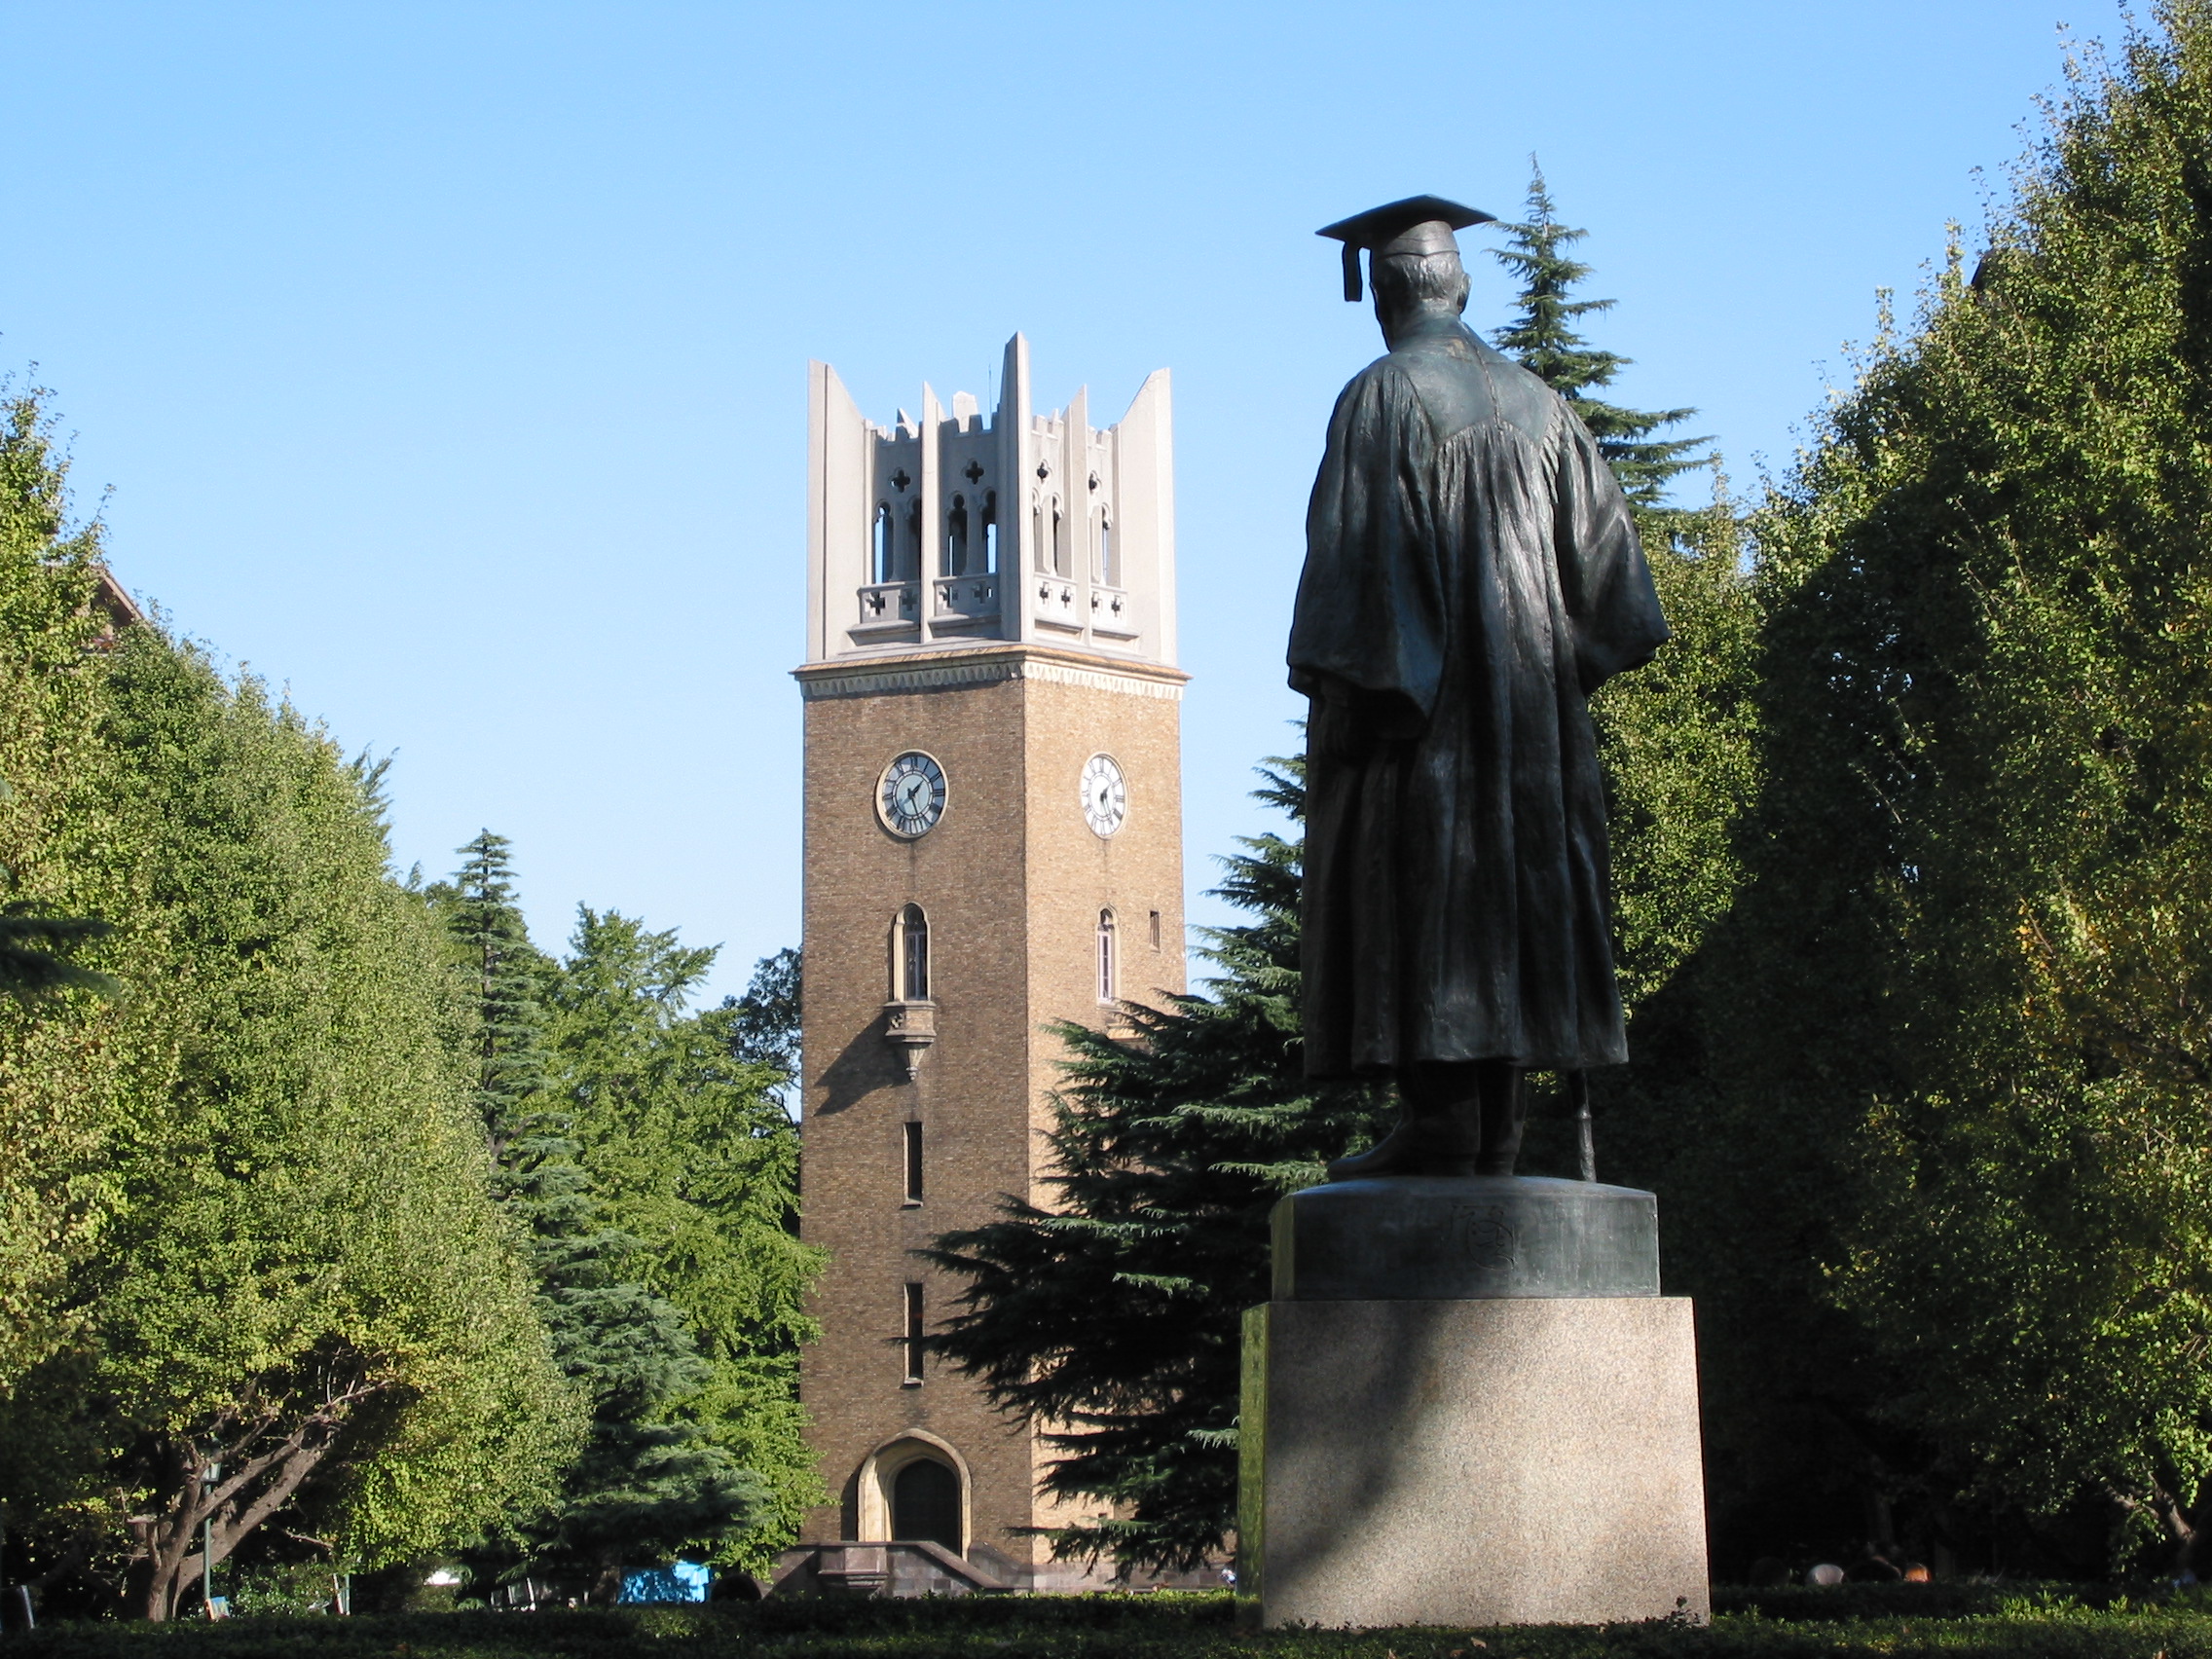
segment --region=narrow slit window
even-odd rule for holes
[[[997,519],[997,498],[994,491],[985,493],[981,513],[982,527],[982,573],[997,574],[1000,569],[999,556],[999,529]]]
[[[899,913],[892,928],[890,945],[890,986],[892,1001],[926,1002],[930,995],[930,943],[928,919],[920,905],[908,904]]]
[[[1152,949],[1156,951],[1161,949],[1162,941],[1161,914],[1158,909],[1149,911],[1149,941]]]
[[[895,522],[890,505],[882,501],[877,507],[874,521],[872,554],[873,581],[879,584],[893,581],[896,562]]]
[[[1110,587],[1122,586],[1115,561],[1113,530],[1110,515],[1102,510],[1098,520],[1098,580]]]
[[[963,496],[954,495],[947,518],[945,568],[947,573],[955,575],[966,574],[969,545],[969,511]]]
[[[901,569],[895,580],[913,580],[918,578],[921,565],[921,551],[923,525],[922,503],[918,496],[908,504],[907,517],[908,531],[903,548]]]
[[[1065,578],[1070,572],[1065,517],[1056,498],[1051,510],[1051,572]]]
[[[908,1122],[903,1124],[903,1161],[904,1195],[903,1203],[907,1206],[918,1206],[924,1201],[923,1126],[919,1122]]]
[[[923,1370],[925,1328],[924,1286],[918,1282],[907,1282],[904,1287],[904,1332],[905,1373],[903,1381],[906,1385],[919,1385],[924,1381]]]
[[[1049,551],[1044,533],[1043,507],[1033,496],[1031,536],[1032,558],[1035,570],[1042,573],[1050,571]]]
[[[1117,998],[1116,926],[1114,914],[1110,908],[1099,912],[1097,928],[1097,998],[1102,1003],[1111,1003]]]

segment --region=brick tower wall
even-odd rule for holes
[[[832,1505],[808,1518],[810,1541],[873,1537],[860,1474],[871,1452],[917,1433],[952,1454],[967,1475],[969,1543],[1024,1565],[1044,1561],[1044,1546],[1013,1530],[1065,1519],[1033,1496],[1042,1453],[1028,1432],[997,1414],[966,1379],[932,1360],[919,1385],[904,1382],[904,1285],[920,1281],[933,1326],[959,1287],[908,1254],[942,1233],[989,1221],[1005,1193],[1049,1202],[1041,1155],[1059,1045],[1039,1028],[1056,1018],[1110,1026],[1096,984],[1099,910],[1116,912],[1120,996],[1145,1002],[1183,988],[1177,672],[1005,644],[907,657],[892,690],[828,668],[799,671],[806,689],[803,1235],[831,1256],[812,1308],[825,1333],[802,1356],[801,1390]],[[891,923],[908,903],[929,915],[937,1037],[909,1082],[901,1052],[884,1036]],[[927,751],[944,767],[949,785],[943,820],[914,841],[893,836],[874,815],[882,768],[904,750]],[[1093,833],[1081,813],[1082,766],[1100,751],[1115,756],[1128,785],[1128,821],[1110,838]],[[926,1196],[919,1206],[904,1202],[903,1124],[922,1124]]]

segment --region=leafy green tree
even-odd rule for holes
[[[797,1133],[772,1092],[782,1077],[767,1065],[736,1058],[744,1011],[734,1007],[686,1013],[716,955],[618,914],[579,908],[576,932],[550,997],[555,1084],[609,1225],[638,1241],[635,1271],[652,1293],[678,1308],[707,1368],[683,1415],[757,1483],[758,1503],[747,1520],[697,1541],[716,1558],[759,1569],[794,1536],[805,1511],[822,1499],[796,1396],[797,1346],[815,1333],[801,1304],[820,1258],[795,1237]]]
[[[1368,1087],[1315,1086],[1303,1077],[1297,960],[1301,841],[1273,833],[1244,839],[1217,892],[1253,919],[1206,934],[1201,954],[1219,970],[1204,993],[1170,998],[1164,1008],[1123,1004],[1133,1040],[1069,1024],[1056,1028],[1069,1053],[1050,1137],[1051,1207],[1009,1197],[998,1221],[940,1237],[929,1257],[969,1283],[935,1348],[979,1380],[994,1403],[1040,1425],[1056,1455],[1043,1484],[1062,1498],[1109,1507],[1051,1535],[1058,1556],[1112,1556],[1124,1572],[1142,1564],[1189,1568],[1221,1547],[1235,1517],[1240,1309],[1268,1299],[1268,1216],[1277,1198],[1320,1179],[1326,1162],[1372,1137],[1383,1103]],[[1272,761],[1256,797],[1303,823],[1303,761]]]
[[[0,991],[23,997],[73,987],[112,996],[120,989],[113,977],[67,960],[69,950],[112,931],[108,924],[96,918],[63,918],[40,914],[27,907],[13,906],[0,912]]]
[[[117,995],[121,987],[110,977],[67,960],[72,948],[112,932],[108,924],[96,918],[68,918],[40,914],[36,905],[17,899],[0,904],[0,992],[22,998],[38,996],[66,988],[82,989],[108,996]],[[0,777],[0,805],[14,798],[13,787]]]
[[[2212,663],[2203,648],[2212,475],[2202,438],[2212,410],[2212,235],[2201,158],[2212,151],[2212,10],[2176,0],[2111,61],[2083,60],[1972,281],[1955,250],[1908,330],[1886,329],[1800,467],[1756,520],[1767,613],[1759,659],[1760,787],[1744,826],[1742,896],[1705,952],[1702,1042],[1669,1097],[1682,1127],[1668,1178],[1698,1200],[1672,1208],[1676,1280],[1700,1295],[1718,1464],[1764,1523],[1949,1549],[1986,1565],[2094,1569],[2135,1552],[2202,1573],[2212,1514],[2212,1167],[2203,977],[2212,953]],[[1775,1490],[1792,1486],[1829,1502],[1827,1516],[1784,1513]]]
[[[452,1545],[542,1488],[573,1429],[515,1243],[486,1192],[487,1161],[454,1057],[456,1014],[440,942],[419,902],[390,878],[374,768],[347,764],[325,738],[248,682],[229,687],[194,653],[139,627],[119,641],[105,674],[97,776],[119,798],[102,863],[86,879],[117,899],[110,963],[133,988],[106,1038],[120,1055],[100,1154],[109,1195],[100,1236],[69,1275],[69,1341],[21,1379],[17,1401],[81,1401],[80,1446],[97,1455],[82,1471],[74,1513],[125,1584],[125,1607],[151,1619],[169,1616],[198,1572],[203,1523],[210,1523],[218,1562],[277,1516],[362,1565]]]
[[[66,461],[56,450],[43,393],[0,383],[0,972],[12,989],[65,994],[0,998],[0,1413],[24,1410],[14,1393],[24,1373],[62,1341],[74,1321],[59,1293],[73,1263],[93,1246],[113,1194],[100,1172],[100,1156],[123,1062],[111,1040],[120,1010],[65,992],[91,965],[66,959],[82,944],[94,962],[102,950],[87,921],[115,901],[116,893],[93,879],[81,853],[112,837],[118,797],[98,729],[108,665],[92,605],[101,552],[100,526],[69,524]],[[47,1439],[27,1431],[0,1436],[0,1463],[18,1466]],[[11,1483],[0,1493],[0,1526],[29,1498],[33,1487]]]
[[[1678,474],[1705,462],[1692,453],[1708,438],[1665,439],[1652,435],[1696,414],[1691,408],[1647,413],[1613,404],[1599,396],[1632,359],[1591,346],[1575,329],[1579,319],[1610,310],[1616,301],[1570,298],[1574,285],[1591,276],[1591,269],[1565,251],[1588,233],[1560,224],[1541,170],[1531,159],[1532,172],[1525,221],[1505,226],[1511,243],[1494,254],[1521,281],[1518,317],[1493,333],[1493,344],[1565,395],[1594,436],[1634,505],[1646,509],[1662,507],[1666,487]]]

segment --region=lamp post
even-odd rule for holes
[[[203,1596],[204,1616],[211,1621],[216,1617],[212,1593],[212,1507],[203,1519]],[[221,1476],[221,1464],[209,1462],[203,1469],[203,1493],[211,1493]]]

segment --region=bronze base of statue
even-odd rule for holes
[[[1421,1064],[1400,1073],[1401,1118],[1389,1134],[1368,1151],[1330,1162],[1327,1179],[1337,1182],[1397,1176],[1512,1176],[1524,1133],[1526,1107],[1523,1070],[1502,1059],[1466,1062]]]

